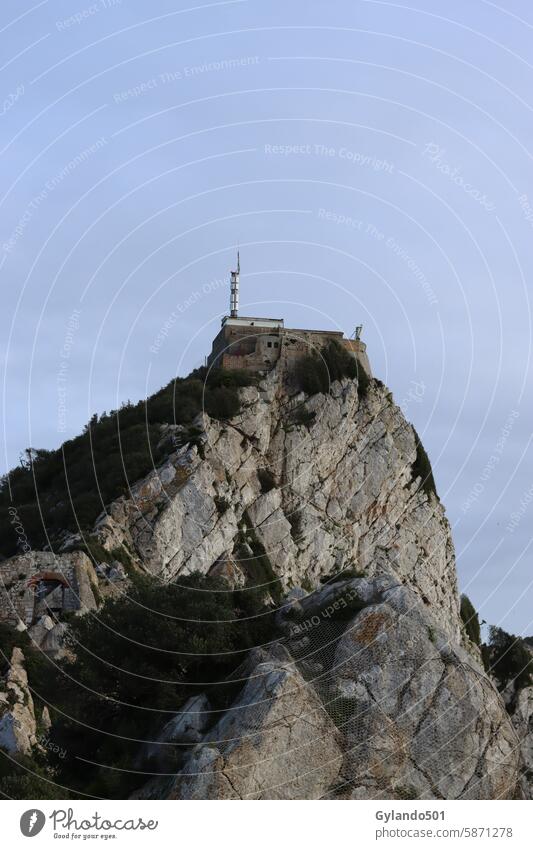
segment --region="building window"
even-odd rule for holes
[[[267,347],[270,348],[272,347],[272,342],[270,341],[267,342]]]
[[[279,343],[277,342],[275,342],[274,345],[275,348],[278,348],[279,347]]]

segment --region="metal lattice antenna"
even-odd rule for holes
[[[240,254],[238,250],[237,255],[237,270],[231,271],[230,278],[230,317],[238,317],[239,301],[240,266]]]

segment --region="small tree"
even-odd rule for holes
[[[432,494],[438,498],[430,460],[415,428],[413,426],[416,448],[416,456],[412,468],[412,477],[414,481],[417,477],[421,478],[421,487],[426,493],[428,497]]]
[[[489,656],[491,668],[500,683],[500,689],[504,689],[510,681],[514,681],[515,689],[519,690],[533,683],[533,659],[531,653],[521,638],[506,632],[500,628],[492,626],[490,630],[489,648],[490,652]]]
[[[461,594],[460,609],[461,618],[465,627],[466,632],[468,636],[476,645],[480,646],[481,642],[480,624],[478,614],[467,595]]]

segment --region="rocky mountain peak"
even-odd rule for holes
[[[154,661],[148,642],[157,642],[160,613],[144,606],[144,592],[170,616],[163,665],[152,680],[157,688],[170,663],[181,681],[196,654],[175,662],[191,629],[190,646],[205,646],[208,676],[221,674],[194,619],[181,619],[180,603],[196,609],[195,593],[212,587],[215,619],[205,619],[216,646],[233,646],[229,677],[206,682],[206,691],[170,683],[170,693],[182,692],[181,699],[160,695],[161,723],[152,728],[153,712],[141,724],[139,744],[126,767],[154,777],[133,793],[140,798],[513,798],[530,794],[524,764],[530,760],[530,694],[519,697],[512,721],[493,680],[484,671],[479,648],[469,639],[461,618],[452,536],[423,445],[383,383],[366,375],[332,381],[328,392],[303,392],[281,359],[261,380],[239,388],[239,412],[228,418],[215,418],[203,410],[189,423],[160,425],[157,467],[105,507],[88,536],[62,534],[59,553],[33,552],[0,563],[6,587],[1,610],[50,657],[66,657],[69,680],[92,675],[104,686],[94,666],[110,639],[116,665],[109,691],[115,694],[121,662],[130,665],[116,627],[135,634],[139,617],[146,617],[157,631],[148,639],[143,625],[139,649],[148,670]],[[241,643],[233,624],[247,625],[245,606],[248,593],[262,604],[259,615],[270,622],[264,645]],[[70,629],[93,646],[88,666],[76,667],[76,641],[62,647]],[[32,708],[20,749],[26,754],[36,738]],[[125,701],[140,698],[131,691],[130,671],[125,677]],[[14,713],[4,710],[5,734],[14,726]],[[212,636],[220,604],[222,636]],[[54,739],[54,712],[52,703],[50,740]],[[79,625],[64,619],[74,611]]]
[[[419,439],[384,385],[373,379],[362,393],[356,381],[347,379],[333,383],[328,394],[307,395],[288,391],[276,368],[258,385],[241,389],[241,413],[229,421],[219,422],[202,413],[194,422],[192,439],[169,453],[165,463],[131,488],[131,497],[116,500],[97,522],[95,531],[102,545],[109,550],[125,544],[148,570],[168,581],[196,571],[224,574],[234,582],[262,582],[274,594],[301,585],[310,590],[334,575],[393,573],[416,590],[452,638],[459,638],[459,609],[453,543],[443,507],[431,486],[431,468],[422,464]],[[162,440],[173,436],[171,425],[163,431]]]

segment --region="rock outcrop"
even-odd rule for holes
[[[234,704],[192,752],[170,792],[170,798],[263,798],[510,799],[518,792],[520,752],[519,741],[496,688],[461,647],[453,644],[414,592],[391,576],[340,582],[285,608],[285,638],[275,647],[277,658],[252,664],[248,681]]]
[[[92,534],[109,554],[109,561],[94,568],[74,535],[62,540],[63,553],[33,552],[1,563],[3,619],[24,628],[43,650],[60,657],[64,612],[96,609],[98,581],[113,589],[128,578],[113,552],[127,552],[133,564],[167,583],[197,571],[224,579],[229,590],[257,587],[277,609],[277,630],[267,648],[253,650],[231,680],[243,682],[235,701],[225,712],[211,710],[205,694],[190,700],[139,753],[139,764],[154,766],[154,778],[135,797],[190,799],[359,799],[363,798],[500,799],[526,795],[523,763],[532,759],[530,743],[531,699],[525,696],[513,723],[461,624],[451,529],[434,489],[427,460],[414,431],[379,380],[333,382],[330,394],[309,396],[291,391],[275,367],[259,385],[241,389],[242,413],[225,423],[201,414],[190,428],[164,425],[160,442],[168,453],[165,462],[110,505],[97,521]],[[0,745],[28,752],[35,736],[35,719],[18,655],[9,673],[0,728]]]
[[[108,551],[124,543],[146,569],[168,581],[197,570],[204,573],[224,563],[237,564],[244,574],[256,580],[258,554],[263,566],[262,582],[273,586],[278,580],[284,592],[299,584],[315,589],[322,577],[351,568],[369,575],[391,570],[417,591],[451,637],[459,638],[459,621],[453,543],[443,508],[437,498],[426,491],[417,472],[417,437],[383,384],[373,380],[363,396],[354,380],[333,384],[330,395],[288,397],[274,370],[259,386],[242,389],[243,409],[238,417],[224,424],[203,415],[195,422],[194,439],[173,452],[161,467],[131,488],[131,498],[120,498],[99,518],[95,532]]]
[[[28,756],[37,742],[36,736],[37,726],[33,700],[29,689],[23,654],[20,648],[15,647],[12,652],[11,660],[5,683],[4,689],[0,690],[0,747],[13,756],[23,755]]]
[[[205,694],[189,698],[182,707],[163,727],[155,740],[144,745],[139,754],[137,765],[147,769],[151,768],[160,772],[170,772],[179,757],[183,747],[194,745],[202,741],[204,734],[211,723],[211,711],[209,701]]]
[[[279,648],[276,655],[257,664],[237,701],[195,749],[170,794],[170,798],[191,799],[319,799],[338,776],[343,756],[339,743],[340,736],[316,692],[308,686],[288,653],[281,660]]]
[[[533,799],[533,686],[527,686],[517,690],[512,682],[506,689],[503,696],[507,704],[516,733],[520,742],[521,762],[521,788],[523,797],[527,799]]]

